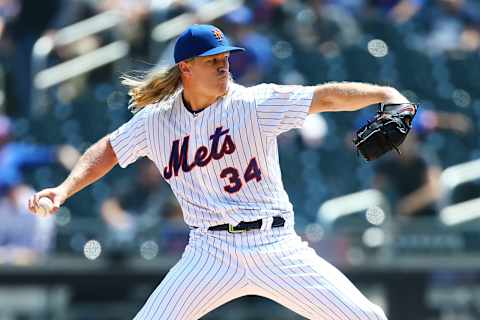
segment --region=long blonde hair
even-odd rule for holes
[[[129,109],[134,113],[151,104],[166,100],[176,93],[181,87],[181,73],[177,64],[171,67],[160,69],[156,69],[148,73],[143,77],[139,77],[125,74],[121,76],[121,83],[129,88],[129,94],[131,97]]]

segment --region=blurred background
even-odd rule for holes
[[[351,142],[354,132],[376,112],[375,107],[352,113],[328,113],[310,116],[302,129],[279,136],[280,154],[284,183],[296,212],[296,230],[325,258],[343,271],[372,300],[383,307],[391,320],[467,320],[480,319],[480,126],[480,2],[476,0],[266,0],[233,1],[183,0],[0,0],[0,319],[61,319],[84,320],[131,319],[177,259],[186,245],[188,230],[177,202],[152,163],[143,159],[123,171],[116,167],[108,176],[71,198],[56,216],[42,220],[26,213],[26,199],[36,190],[57,184],[64,179],[81,153],[103,136],[129,119],[127,90],[119,84],[119,75],[130,70],[141,72],[172,62],[172,42],[191,23],[211,23],[220,27],[233,42],[248,49],[247,54],[231,56],[231,67],[234,80],[245,85],[267,82],[310,85],[331,81],[363,81],[393,86],[421,106],[411,134],[401,149],[401,156],[393,153],[373,163],[365,163],[355,152]],[[301,319],[297,315],[272,302],[256,297],[246,297],[227,304],[208,315],[204,319]]]

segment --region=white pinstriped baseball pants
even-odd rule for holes
[[[380,308],[372,303],[337,269],[321,258],[296,234],[292,226],[267,230],[254,230],[243,233],[231,234],[225,231],[207,231],[196,229],[191,231],[189,243],[179,262],[172,268],[133,320],[164,320],[168,319],[183,320],[199,319],[207,313],[231,300],[247,295],[256,295],[265,297],[275,301],[308,319],[337,320],[387,320],[386,316]]]

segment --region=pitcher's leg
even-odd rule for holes
[[[251,262],[255,266],[249,278],[255,277],[255,282],[264,296],[281,304],[309,319],[336,320],[387,320],[386,316],[380,308],[372,303],[337,269],[317,255],[314,250],[304,245],[295,245],[295,241],[291,241],[283,245],[283,250],[272,250],[266,253],[251,256]]]
[[[169,272],[157,288],[151,295],[134,320],[162,320],[173,319],[192,320],[197,319],[218,306],[219,299],[221,295],[223,303],[235,298],[244,281],[244,270],[240,269],[237,260],[215,248],[195,249],[188,247],[181,259]]]

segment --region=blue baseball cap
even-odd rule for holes
[[[175,63],[198,56],[208,56],[227,52],[244,51],[244,48],[231,46],[221,30],[212,25],[202,25],[196,24],[191,26],[179,36],[175,44],[174,55]]]

